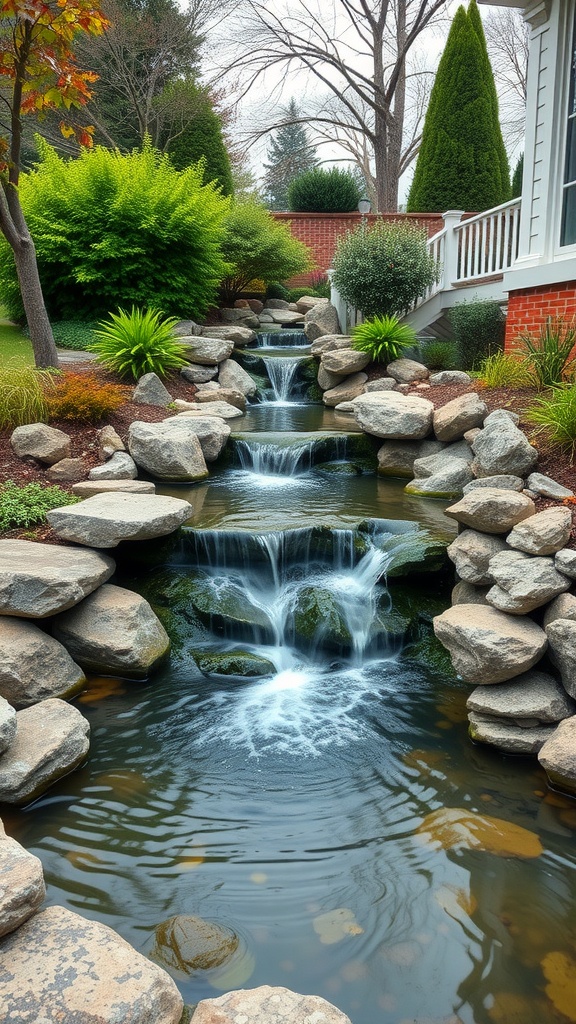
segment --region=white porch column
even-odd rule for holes
[[[465,211],[459,210],[449,210],[442,214],[446,232],[444,254],[444,261],[441,274],[440,283],[442,291],[453,290],[452,282],[457,279],[458,273],[459,243],[459,238],[455,229],[461,222],[462,217]]]

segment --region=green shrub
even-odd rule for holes
[[[529,387],[534,381],[527,361],[510,354],[499,351],[483,359],[478,372],[479,381],[486,387]]]
[[[450,310],[448,315],[454,334],[458,352],[458,358],[461,365],[466,370],[477,369],[485,358],[503,348],[506,318],[499,304],[494,301],[476,301],[468,303],[458,303]]]
[[[52,377],[49,372],[39,370],[32,366],[15,364],[0,368],[0,429],[12,429],[20,425],[45,421],[47,414],[45,391],[50,385]]]
[[[229,266],[227,275],[222,283],[222,290],[225,302],[232,304],[241,292],[254,280],[261,280],[266,283],[286,280],[309,269],[311,264],[310,253],[306,246],[292,236],[289,225],[276,221],[264,206],[253,200],[233,204],[225,220],[225,234],[222,244],[222,251]]]
[[[309,286],[299,286],[301,287],[292,288],[288,290],[289,301],[296,302],[304,296],[318,297],[318,298],[322,297]]]
[[[576,319],[567,324],[562,317],[548,317],[542,326],[538,335],[534,336],[528,333],[521,334],[518,339],[532,369],[536,382],[542,386],[553,386],[562,382],[563,378],[573,372],[576,360],[572,353],[576,345]]]
[[[350,172],[337,168],[326,169],[314,168],[294,178],[288,186],[288,209],[293,212],[315,212],[324,213],[351,212],[357,210],[361,195],[357,181]]]
[[[442,340],[432,339],[421,344],[419,351],[419,359],[430,370],[436,372],[459,368],[457,347],[455,342],[450,340]]]
[[[87,350],[95,338],[94,332],[97,325],[96,321],[92,322],[70,321],[58,321],[52,322],[52,328],[55,341],[57,345],[65,349],[78,350]]]
[[[220,250],[224,218],[228,205],[213,184],[204,185],[201,165],[177,171],[168,158],[148,148],[125,155],[99,147],[83,151],[76,160],[63,160],[50,147],[41,142],[42,163],[21,178],[19,190],[25,216],[35,242],[45,301],[52,320],[97,320],[107,315],[109,310],[130,305],[150,305],[182,318],[199,319],[216,299],[218,287],[226,269]],[[22,320],[23,313],[12,252],[7,242],[0,236],[0,292],[12,318]]]
[[[333,262],[334,272],[333,281],[340,295],[352,306],[358,309],[367,317],[380,315],[400,316],[406,313],[414,303],[436,280],[438,270],[435,260],[428,250],[425,233],[411,225],[399,222],[387,224],[379,222],[367,229],[363,226],[339,238]]]
[[[400,357],[404,349],[414,346],[417,342],[416,334],[409,325],[400,323],[396,317],[371,317],[352,329],[352,349],[368,353],[373,361],[388,363]]]
[[[576,444],[576,386],[567,384],[561,384],[552,388],[552,392],[543,397],[536,398],[533,405],[526,411],[526,419],[544,432],[550,441],[570,451],[570,460],[573,461]]]
[[[322,272],[316,272],[311,275],[312,296],[316,296],[329,299],[331,298],[331,284],[326,274]]]
[[[131,377],[136,380],[146,373],[151,372],[164,377],[169,370],[178,369],[185,364],[182,345],[172,331],[178,319],[172,316],[163,320],[161,311],[151,309],[143,311],[132,307],[130,314],[121,308],[117,314],[110,314],[108,321],[101,323],[96,331],[97,339],[91,346],[91,350],[97,353],[97,361],[122,377]]]
[[[32,526],[45,520],[46,512],[54,508],[78,502],[79,498],[68,493],[56,485],[47,486],[37,483],[30,483],[23,486],[19,486],[9,480],[0,485],[0,531]]]
[[[266,299],[280,299],[286,301],[291,301],[291,292],[282,284],[278,282],[273,282],[267,285],[265,296]]]

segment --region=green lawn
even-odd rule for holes
[[[33,364],[34,362],[31,343],[29,339],[20,328],[8,322],[0,320],[0,367],[3,368],[10,364]]]

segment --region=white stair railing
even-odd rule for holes
[[[511,266],[518,253],[521,200],[518,198],[471,218],[461,221],[454,229],[458,239],[456,267],[452,282],[462,283],[476,279],[500,274]]]

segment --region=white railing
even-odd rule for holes
[[[510,268],[518,253],[521,200],[515,199],[476,216],[462,221],[453,229],[458,239],[456,272],[451,281],[459,283],[499,274]]]

